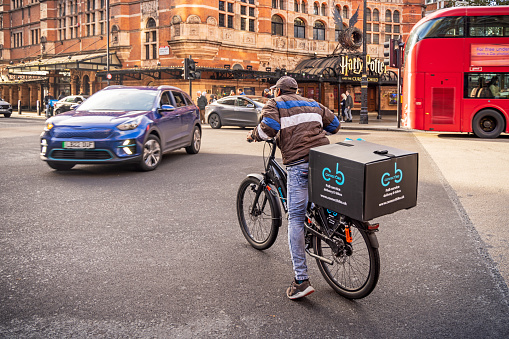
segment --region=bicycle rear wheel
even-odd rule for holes
[[[268,248],[273,245],[277,237],[278,231],[281,224],[281,211],[274,196],[264,188],[255,202],[256,194],[261,182],[253,177],[247,177],[241,184],[238,190],[237,199],[237,215],[242,232],[248,242],[255,248],[259,250],[263,250]]]
[[[340,235],[336,233],[331,237],[334,242],[333,246],[328,245],[326,242],[315,236],[313,242],[314,251],[317,255],[322,256],[333,261],[332,265],[317,259],[317,263],[320,271],[327,282],[336,292],[345,297],[351,299],[358,299],[363,298],[370,294],[374,289],[377,283],[380,272],[380,259],[378,249],[373,247],[371,243],[370,238],[359,222],[355,220],[351,222],[350,232],[353,241],[349,244],[346,244]]]

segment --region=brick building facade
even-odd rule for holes
[[[355,26],[362,29],[363,1],[299,0],[141,0],[109,0],[110,10],[110,72],[113,84],[136,85],[173,85],[187,90],[190,84],[181,78],[182,60],[191,55],[203,71],[201,80],[194,80],[192,84],[193,93],[198,90],[221,95],[232,89],[245,88],[248,93],[259,95],[274,79],[276,69],[291,72],[302,60],[331,56],[337,46],[337,31],[348,27],[350,18],[358,11],[358,20]],[[32,108],[48,91],[57,97],[60,92],[67,94],[94,93],[108,84],[105,74],[107,38],[107,0],[2,0],[0,7],[0,64],[1,70],[0,95],[16,105],[19,99],[22,106]],[[389,38],[401,35],[404,41],[412,27],[423,15],[423,2],[419,0],[409,1],[367,1],[367,53],[373,58],[383,58],[383,43]],[[353,93],[360,92],[360,85],[356,79],[338,84],[305,77],[299,79],[304,95],[320,100],[331,108],[337,107],[337,94],[349,88]],[[370,85],[375,103],[369,109],[391,110],[387,93],[395,91],[395,86],[382,86]],[[336,7],[343,18],[343,28],[336,24],[331,11]],[[251,77],[242,75],[242,71],[256,71],[256,76]],[[225,75],[224,70],[232,72]]]

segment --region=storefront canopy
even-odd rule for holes
[[[73,69],[76,70],[91,70],[96,71],[103,70],[107,65],[107,53],[96,53],[92,54],[87,54],[71,55],[44,59],[40,59],[15,65],[7,66],[8,72],[10,74],[23,74],[46,75],[51,71],[64,71]],[[115,54],[110,53],[110,67],[121,67],[122,65],[118,58]]]

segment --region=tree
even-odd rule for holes
[[[465,4],[467,6],[492,6],[509,5],[509,0],[467,0]]]

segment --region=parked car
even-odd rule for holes
[[[0,114],[2,114],[7,118],[11,116],[12,112],[12,105],[6,101],[0,98]]]
[[[206,106],[205,113],[205,120],[209,123],[211,127],[216,129],[222,126],[228,126],[251,127],[256,126],[260,121],[262,108],[269,99],[261,96],[239,95],[235,95],[222,98]]]
[[[190,154],[198,154],[201,144],[201,130],[199,110],[188,94],[177,88],[169,86],[145,87],[110,86],[94,94],[74,110],[60,114],[47,120],[45,129],[41,137],[41,158],[52,168],[58,170],[69,170],[77,164],[98,164],[128,162],[135,162],[142,171],[154,170],[160,163],[163,153],[183,148]]]
[[[54,113],[56,115],[73,109],[73,105],[75,107],[85,101],[89,96],[87,95],[72,95],[64,98],[56,102],[53,107]]]

